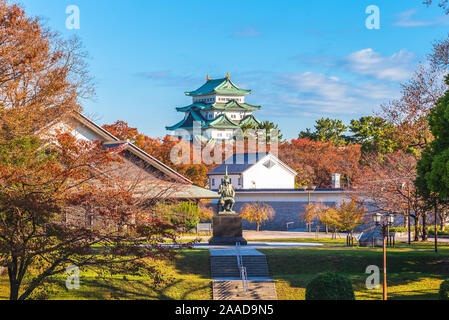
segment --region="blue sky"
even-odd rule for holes
[[[184,96],[184,91],[196,89],[204,83],[207,74],[214,78],[222,78],[229,72],[233,81],[242,87],[252,89],[254,93],[246,99],[251,104],[262,105],[262,110],[255,115],[260,119],[276,122],[286,138],[296,138],[299,131],[313,126],[316,119],[323,117],[339,118],[347,122],[351,119],[370,114],[382,103],[397,97],[400,89],[399,83],[407,79],[416,66],[430,51],[432,41],[448,35],[449,17],[443,16],[443,11],[435,5],[429,8],[422,4],[423,0],[343,0],[306,1],[302,0],[191,1],[159,0],[21,0],[27,14],[43,17],[49,26],[67,36],[75,34],[81,38],[90,56],[90,70],[95,79],[97,92],[95,99],[84,103],[85,112],[94,116],[100,124],[123,120],[148,135],[154,137],[166,135],[165,126],[174,124],[182,119],[182,114],[176,112],[175,107],[188,105],[192,99]],[[366,15],[365,10],[368,5],[377,5],[380,10],[380,30],[368,30],[365,25]],[[68,30],[65,26],[68,5],[77,5],[80,10],[80,30]]]

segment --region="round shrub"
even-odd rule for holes
[[[444,281],[443,281],[440,286],[439,293],[439,299],[442,300],[449,300],[449,279]]]
[[[321,274],[309,282],[306,288],[306,300],[355,300],[354,291],[350,280],[345,277],[333,272]]]

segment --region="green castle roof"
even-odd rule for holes
[[[219,116],[214,120],[213,120],[207,124],[207,128],[227,129],[237,129],[241,127],[226,116],[228,115],[224,114],[223,114]]]
[[[188,106],[184,107],[176,108],[177,111],[182,112],[187,112],[193,109],[202,110],[209,110],[232,111],[254,111],[262,109],[260,106],[251,105],[246,103],[240,103],[234,100],[227,103],[215,103],[211,104],[199,103],[194,103]]]
[[[242,124],[252,123],[259,124],[261,123],[254,116],[250,115],[246,117],[240,122],[236,122],[230,119],[226,114],[222,114],[215,119],[210,121],[206,121],[201,115],[194,110],[190,110],[184,119],[175,125],[173,126],[167,126],[166,129],[172,131],[179,129],[183,129],[187,130],[196,128],[199,129],[206,129],[210,128],[221,129],[236,129],[240,128]]]
[[[249,115],[242,119],[239,124],[240,126],[245,125],[251,125],[258,126],[262,124],[259,120],[252,115]]]
[[[184,92],[188,96],[198,96],[212,94],[219,94],[242,95],[246,95],[251,93],[251,90],[241,89],[231,81],[229,77],[226,77],[222,79],[208,79],[206,83],[198,89],[190,92]]]
[[[171,131],[179,129],[188,129],[199,128],[203,128],[206,122],[204,118],[194,110],[191,110],[185,117],[185,118],[175,125],[173,126],[167,126],[166,129]],[[195,122],[200,124],[198,125],[195,126]]]

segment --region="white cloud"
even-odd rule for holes
[[[449,23],[449,17],[445,16],[440,16],[433,19],[435,20],[414,20],[413,18],[419,10],[413,9],[410,10],[408,10],[401,12],[398,16],[398,20],[395,24],[396,26],[403,27],[422,27],[429,26],[444,25],[448,25]]]
[[[390,85],[385,84],[381,82],[373,82],[355,83],[344,81],[337,77],[328,75],[321,73],[306,72],[302,73],[292,73],[280,75],[276,82],[283,92],[273,98],[277,99],[277,103],[283,104],[285,115],[324,114],[340,115],[338,114],[354,115],[364,113],[370,113],[381,103],[389,100],[398,96],[398,90]]]
[[[401,81],[406,80],[410,76],[412,69],[411,64],[414,59],[414,55],[406,50],[401,50],[397,53],[395,53],[391,56],[384,56],[376,52],[372,48],[368,48],[353,53],[344,59],[344,63],[351,71],[361,75],[365,75],[372,76],[378,79],[394,81]]]

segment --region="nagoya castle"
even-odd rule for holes
[[[253,112],[260,109],[262,107],[252,105],[245,103],[245,96],[251,94],[251,90],[241,89],[231,81],[229,72],[225,78],[217,79],[210,79],[208,75],[206,83],[196,90],[184,93],[192,98],[192,104],[184,107],[176,108],[177,112],[184,112],[184,119],[175,125],[166,127],[167,130],[173,131],[173,135],[185,140],[191,140],[195,137],[203,141],[232,139],[236,131],[243,126],[256,127],[261,123],[254,117]]]

